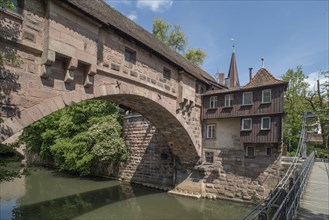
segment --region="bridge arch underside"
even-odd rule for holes
[[[173,154],[178,157],[181,164],[190,165],[194,165],[199,158],[198,151],[187,129],[190,129],[183,125],[181,121],[178,119],[170,112],[160,104],[150,99],[146,98],[142,96],[134,95],[123,95],[111,95],[99,98],[103,100],[108,100],[118,104],[121,104],[130,108],[138,112],[150,121],[160,132],[166,139]]]
[[[122,82],[121,91],[113,85],[106,85],[98,86],[94,91],[94,93],[88,94],[83,92],[73,91],[68,92],[59,96],[47,99],[36,105],[25,110],[18,115],[11,118],[7,118],[1,126],[1,139],[5,144],[10,138],[8,137],[15,137],[19,131],[36,121],[68,105],[79,102],[83,100],[90,100],[95,99],[108,100],[118,104],[124,105],[140,113],[152,123],[161,133],[166,139],[173,154],[178,158],[180,163],[188,167],[195,165],[199,158],[199,146],[194,139],[190,128],[181,115],[177,115],[173,104],[174,100],[165,96],[160,96],[156,91],[142,89],[143,94],[137,95],[141,90],[141,87],[131,87]],[[50,107],[53,106],[55,101],[59,107]],[[106,92],[110,90],[114,93]],[[125,93],[124,91],[129,91],[129,93]]]

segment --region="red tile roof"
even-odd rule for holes
[[[260,68],[256,74],[251,80],[251,81],[244,86],[244,88],[249,88],[265,86],[269,85],[280,84],[284,84],[288,82],[276,79],[266,68],[262,67],[263,68]]]
[[[202,95],[207,95],[225,93],[240,91],[244,91],[249,90],[253,88],[267,86],[273,85],[286,84],[285,86],[287,86],[288,82],[276,79],[266,68],[262,67],[258,71],[255,75],[251,80],[251,81],[244,86],[238,87],[225,88],[218,90],[214,90],[208,91],[204,94]]]

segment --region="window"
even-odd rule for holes
[[[210,105],[209,103],[210,108],[216,108],[217,106],[217,96],[211,96],[210,99]]]
[[[196,86],[196,92],[200,94],[204,93],[206,90],[205,86],[201,84],[197,83]]]
[[[206,137],[209,138],[215,138],[215,124],[211,124],[207,125],[206,133],[207,131]]]
[[[232,107],[233,103],[233,94],[228,94],[230,95],[225,95],[225,107]]]
[[[251,105],[252,103],[252,92],[244,92],[243,95],[243,105]]]
[[[267,147],[266,150],[266,156],[271,156],[272,152],[272,148],[271,147]]]
[[[250,118],[244,118],[246,119],[242,119],[242,125],[241,130],[251,130],[252,128],[252,119]]]
[[[136,61],[136,52],[130,49],[126,48],[125,49],[125,61],[133,63],[137,62]]]
[[[171,78],[171,70],[165,67],[163,67],[163,78],[170,80]]]
[[[247,148],[246,146],[246,157],[250,158],[254,158],[255,156],[255,147],[248,146]]]
[[[262,117],[261,120],[261,129],[264,130],[269,130],[270,128],[270,126],[271,122],[270,117]]]
[[[271,103],[271,90],[269,89],[265,89],[267,90],[263,90],[262,93],[262,103]]]
[[[213,154],[214,156],[213,152],[205,152],[205,162],[207,163],[211,163],[212,165],[213,161]]]

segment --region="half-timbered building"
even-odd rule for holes
[[[203,148],[204,156],[203,158],[205,163],[214,163],[215,159],[220,160],[234,156],[234,160],[255,160],[266,157],[271,157],[276,158],[280,151],[282,143],[282,134],[283,118],[284,114],[283,105],[284,92],[287,86],[287,82],[276,79],[265,67],[260,68],[253,78],[250,68],[250,81],[244,86],[240,86],[235,56],[233,51],[228,76],[225,80],[219,83],[227,85],[225,89],[207,91],[203,97],[203,109],[202,113],[203,123]],[[227,168],[233,168],[231,165]]]

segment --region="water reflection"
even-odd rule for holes
[[[115,181],[100,179],[93,179],[79,178],[61,174],[51,170],[39,169],[32,172],[32,175],[25,178],[25,184],[26,192],[24,196],[16,200],[14,199],[5,201],[1,199],[1,212],[6,212],[1,214],[1,219],[86,219],[177,219],[239,219],[242,215],[250,210],[250,206],[221,201],[200,200],[169,195],[163,192],[146,188],[136,185],[125,184]],[[3,209],[4,204],[7,208]]]

